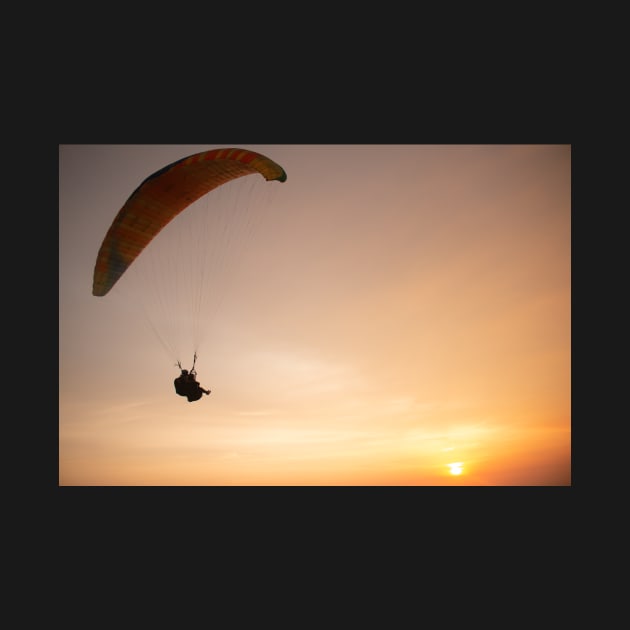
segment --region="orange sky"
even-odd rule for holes
[[[570,187],[571,153],[569,145],[246,145],[284,166],[288,181],[256,184],[256,196],[276,188],[256,206],[243,192],[255,230],[235,229],[229,252],[241,249],[236,265],[210,261],[211,303],[202,320],[207,335],[199,351],[199,381],[213,393],[193,404],[175,395],[171,381],[179,372],[137,307],[149,304],[148,283],[163,283],[172,270],[170,264],[150,276],[128,274],[107,297],[91,296],[92,271],[100,243],[120,207],[142,179],[172,161],[215,146],[183,145],[60,145],[60,272],[59,485],[571,485],[571,202]],[[209,199],[189,213],[211,211],[235,199],[229,190],[220,200]],[[222,241],[204,240],[215,252]],[[451,474],[452,463],[460,463],[461,474]]]

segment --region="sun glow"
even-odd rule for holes
[[[461,475],[463,471],[463,462],[455,462],[447,464],[450,470],[450,474],[453,475]]]

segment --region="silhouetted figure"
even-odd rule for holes
[[[185,396],[189,402],[192,402],[200,399],[203,394],[209,395],[212,390],[202,388],[196,379],[196,373],[192,369],[190,373],[187,369],[182,369],[180,376],[174,379],[174,384],[177,395]]]
[[[188,385],[188,381],[189,375],[188,370],[182,368],[180,376],[174,379],[174,383],[175,389],[177,394],[181,396],[187,396]]]

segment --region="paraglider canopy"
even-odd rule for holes
[[[287,177],[283,168],[262,154],[239,148],[225,148],[201,152],[181,159],[162,168],[145,179],[131,195],[116,216],[105,237],[99,251],[95,265],[92,292],[94,296],[105,296],[142,251],[167,224],[182,211],[205,194],[227,182],[245,175],[258,173],[268,180],[286,181]]]

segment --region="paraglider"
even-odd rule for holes
[[[94,269],[92,293],[98,297],[107,295],[143,251],[149,249],[152,242],[161,231],[183,211],[211,191],[246,175],[259,174],[267,181],[285,182],[287,177],[283,168],[266,156],[250,150],[238,148],[223,148],[200,152],[178,160],[160,169],[145,179],[131,194],[114,219],[103,240],[98,253]],[[199,399],[202,393],[211,392],[200,387]],[[180,368],[179,357],[175,357]]]
[[[177,215],[195,201],[215,188],[231,180],[250,174],[259,173],[268,181],[286,181],[287,177],[283,168],[265,156],[252,151],[235,148],[229,148],[201,152],[179,160],[162,168],[145,179],[131,195],[114,220],[106,235],[98,253],[93,278],[93,296],[105,296],[126,270],[156,235]]]
[[[181,368],[181,363],[178,362],[181,372],[180,376],[174,379],[174,384],[175,390],[178,395],[187,397],[188,402],[192,402],[200,399],[203,394],[209,395],[211,391],[203,388],[196,379],[196,373],[194,366],[197,357],[195,353],[193,364],[193,366],[190,371],[186,369]]]

